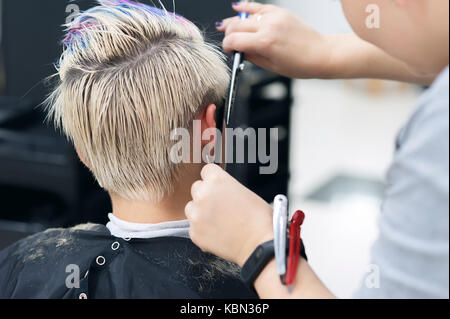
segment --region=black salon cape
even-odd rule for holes
[[[69,229],[53,229],[27,238],[0,252],[0,298],[65,299],[77,298],[104,299],[118,298],[123,299],[135,298],[191,299],[253,299],[258,297],[246,287],[239,278],[239,268],[235,265],[203,252],[188,239],[172,237],[140,240],[135,238],[129,241],[113,237],[105,226],[88,224]]]

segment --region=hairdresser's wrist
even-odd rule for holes
[[[295,54],[295,60],[297,77],[301,79],[317,78],[322,79],[336,79],[348,77],[349,74],[354,72],[348,69],[348,49],[343,41],[347,35],[326,35],[317,33],[313,41],[303,54]]]
[[[240,248],[236,256],[236,260],[234,261],[238,266],[243,267],[244,265],[258,246],[264,243],[274,239],[274,236],[271,216],[273,212],[271,206],[267,205],[267,212],[256,214],[254,215],[260,215],[261,219],[256,221],[255,223],[249,224],[247,229],[245,229],[246,236],[240,244]]]
[[[359,64],[359,61],[349,61],[354,53],[353,54],[353,49],[355,49],[354,42],[354,36],[342,34],[335,35],[322,35],[323,49],[326,53],[325,57],[322,62],[319,72],[318,77],[324,79],[343,79],[357,77],[357,73],[361,70],[355,70]]]
[[[336,34],[334,35],[324,35],[322,40],[324,43],[323,48],[328,54],[322,64],[320,77],[324,79],[344,79],[365,78],[376,77],[373,70],[383,69],[383,60],[379,61],[379,50],[374,48],[374,46],[362,40],[353,34]]]

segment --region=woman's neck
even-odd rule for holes
[[[193,183],[200,178],[201,166],[191,166],[183,172],[173,193],[167,196],[160,203],[154,203],[150,201],[136,201],[128,200],[114,194],[110,194],[112,202],[114,216],[124,221],[136,223],[155,224],[164,222],[177,221],[186,219],[184,210],[186,205],[191,199],[191,188]]]

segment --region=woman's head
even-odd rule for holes
[[[222,54],[213,46],[205,42],[201,33],[195,25],[180,16],[159,9],[125,0],[100,0],[99,5],[81,14],[67,26],[67,36],[64,41],[65,49],[61,57],[58,69],[59,81],[48,101],[50,114],[74,143],[80,156],[106,190],[128,199],[160,201],[163,197],[172,191],[179,174],[179,166],[171,162],[170,151],[174,143],[171,139],[171,132],[177,128],[189,128],[193,121],[206,106],[221,103],[225,96],[229,80],[229,73]]]

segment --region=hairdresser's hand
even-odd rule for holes
[[[203,169],[201,174],[202,180],[195,183],[192,187],[192,194],[193,200],[186,207],[185,212],[191,223],[190,234],[193,241],[203,250],[211,253],[242,266],[250,256],[257,246],[265,242],[273,239],[272,214],[272,209],[266,202],[243,186],[217,165],[209,164]]]
[[[240,3],[232,7],[237,11],[243,11],[252,14],[248,20],[242,20],[238,17],[230,18],[217,23],[217,30],[227,33],[223,43],[224,50],[230,53],[234,51],[245,52],[248,60],[259,66],[285,76],[296,78],[312,78],[325,77],[332,72],[332,68],[329,64],[331,57],[330,43],[327,38],[305,24],[289,11],[272,5],[265,5],[258,3]]]
[[[223,44],[224,50],[230,53],[234,51],[242,51],[246,53],[247,59],[259,66],[287,77],[300,78],[342,79],[353,78],[376,78],[409,82],[428,85],[433,82],[435,76],[421,76],[412,73],[406,64],[353,34],[322,35],[301,21],[290,11],[271,5],[264,5],[257,3],[241,3],[232,6],[237,11],[251,13],[250,19],[242,20],[238,17],[230,18],[218,23],[217,29],[226,33]]]

